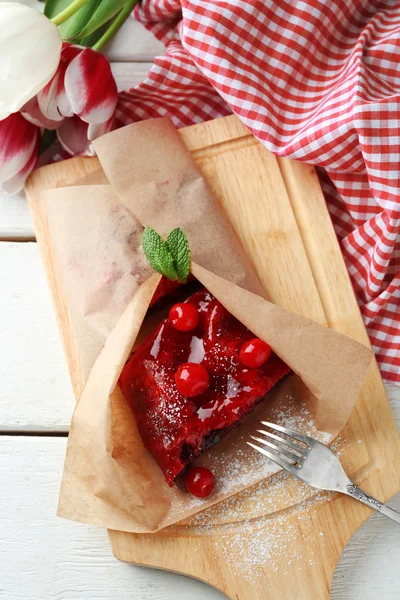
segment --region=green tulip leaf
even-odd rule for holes
[[[111,20],[114,16],[118,14],[125,4],[125,0],[101,0],[95,11],[92,14],[89,20],[80,32],[80,37],[83,38],[89,36],[105,24]]]
[[[102,0],[88,0],[85,4],[72,15],[63,23],[59,27],[60,34],[63,40],[79,43],[80,34],[93,15],[96,11]],[[53,18],[59,14],[68,6],[72,4],[72,0],[47,0],[45,12],[49,18]],[[47,11],[52,14],[47,14]]]
[[[55,17],[71,4],[72,4],[73,0],[46,0],[44,11],[44,14],[50,19]]]
[[[75,43],[79,43],[79,45],[91,48],[96,44],[99,39],[104,35],[108,28],[111,22],[110,20],[110,22],[105,24],[97,30],[88,36],[83,38],[79,37],[79,40]]]

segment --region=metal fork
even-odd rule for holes
[[[302,481],[318,489],[337,491],[348,495],[352,497],[396,522],[400,525],[400,513],[396,511],[375,499],[352,483],[346,474],[338,458],[331,449],[315,439],[288,428],[262,420],[261,425],[285,435],[278,435],[262,428],[256,431],[266,438],[249,435],[255,441],[262,446],[247,442],[247,444]]]

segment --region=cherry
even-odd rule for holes
[[[263,365],[269,358],[271,354],[271,347],[267,343],[263,341],[258,338],[254,338],[243,344],[240,350],[239,357],[240,355],[240,361],[246,366],[250,368],[257,368]]]
[[[215,485],[215,478],[212,472],[206,468],[202,467],[190,467],[187,471],[184,479],[186,487],[189,493],[199,498],[205,498],[209,496],[213,490]]]
[[[175,380],[178,391],[183,395],[187,397],[193,397],[203,393],[209,388],[209,375],[207,370],[202,365],[194,363],[185,363],[179,367],[175,374]]]
[[[193,304],[189,303],[180,303],[173,305],[169,312],[169,318],[174,328],[180,331],[186,332],[195,329],[198,324],[199,318],[199,314],[197,308]]]

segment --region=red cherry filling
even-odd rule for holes
[[[203,467],[190,467],[186,473],[184,478],[186,487],[189,493],[199,498],[205,498],[209,496],[213,490],[215,485],[215,478],[212,472]]]
[[[247,342],[242,345],[240,349],[240,361],[246,366],[250,368],[257,368],[263,365],[269,358],[271,354],[271,347],[265,342],[258,338],[253,338]]]
[[[178,303],[173,306],[170,310],[169,314],[169,318],[174,328],[180,331],[185,332],[191,331],[197,327],[199,320],[199,314],[197,308],[193,304],[189,303]]]
[[[187,333],[178,331],[169,319],[164,319],[153,332],[136,350],[124,368],[120,380],[120,386],[134,413],[143,441],[164,473],[167,483],[172,486],[177,476],[202,452],[216,444],[233,430],[255,406],[266,399],[271,390],[291,371],[273,352],[267,362],[259,368],[248,368],[239,359],[239,351],[245,343],[256,336],[235,318],[206,290],[202,289],[190,296],[188,303],[192,304],[198,309],[199,323],[195,329]],[[180,367],[188,363],[195,363],[194,368],[205,367],[209,375],[210,386],[198,397],[190,397],[179,391],[175,378]]]
[[[164,277],[162,277],[158,286],[157,287],[150,304],[150,307],[160,302],[163,298],[172,296],[180,290],[184,286],[178,281],[173,281]]]
[[[183,396],[190,397],[194,397],[203,393],[209,388],[209,375],[207,370],[202,365],[194,363],[186,363],[179,366],[174,376],[176,385],[178,390]]]

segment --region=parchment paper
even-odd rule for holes
[[[289,394],[295,395],[294,417],[306,407],[315,417],[317,426],[334,437],[349,418],[373,353],[352,339],[278,307],[265,300],[259,283],[193,160],[170,122],[162,119],[135,124],[107,135],[96,142],[96,150],[110,186],[105,184],[104,173],[93,174],[78,185],[48,191],[43,195],[48,221],[53,255],[66,292],[71,326],[76,339],[87,383],[74,413],[69,438],[58,513],[62,517],[124,531],[152,532],[183,519],[259,481],[277,470],[263,458],[257,459],[245,443],[245,432],[255,427],[256,418],[266,418],[278,407],[285,406]],[[269,342],[274,350],[296,373],[276,389],[266,401],[217,447],[203,455],[199,462],[212,467],[217,479],[217,488],[206,503],[187,494],[180,482],[171,490],[164,481],[163,474],[143,445],[132,413],[117,385],[119,375],[131,351],[160,278],[146,263],[141,247],[142,225],[151,225],[164,236],[176,226],[182,227],[188,236],[193,257],[192,272],[230,311],[258,336]],[[238,463],[246,477],[231,477],[228,486],[226,475],[235,472]]]

